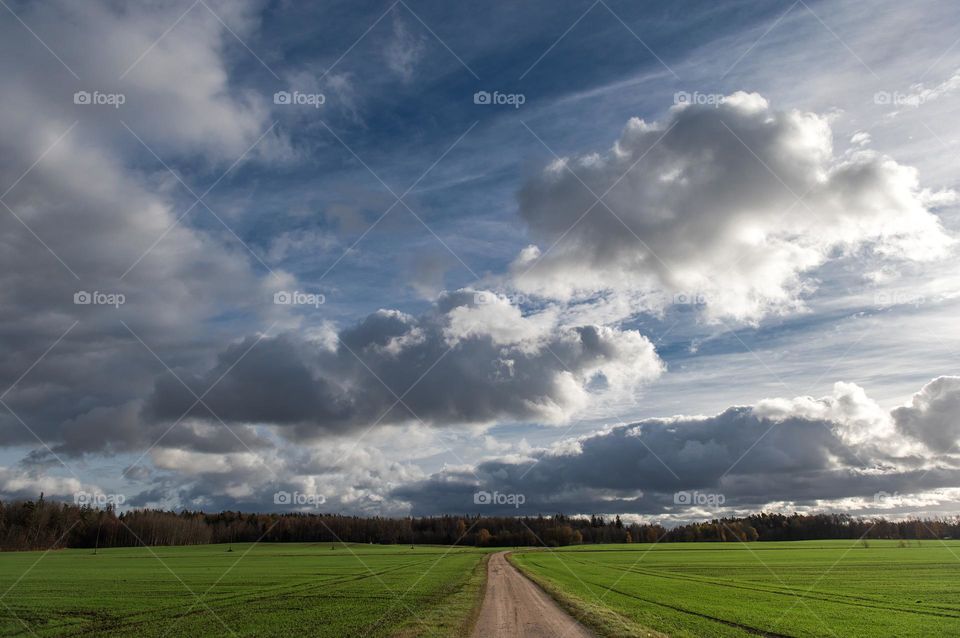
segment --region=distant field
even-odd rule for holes
[[[814,541],[783,543],[693,543],[580,546],[558,550],[512,554],[511,561],[561,599],[566,607],[588,613],[605,635],[645,635],[643,627],[675,636],[820,636],[876,638],[882,636],[912,637],[960,636],[960,542],[912,541],[904,548],[895,541],[870,541],[868,547],[849,541]]]
[[[335,550],[328,544],[234,544],[230,553],[225,545],[178,547],[105,549],[93,555],[92,550],[65,550],[50,552],[0,552],[0,636],[232,636],[384,636],[395,635],[456,636],[474,609],[483,581],[483,550],[468,548],[349,545],[337,545]]]

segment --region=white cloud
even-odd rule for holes
[[[41,493],[48,498],[58,498],[71,501],[78,492],[101,493],[100,489],[94,486],[84,485],[78,478],[56,476],[36,471],[0,466],[0,496],[7,498],[37,499]]]
[[[755,321],[768,314],[781,314],[803,308],[803,296],[817,287],[811,272],[834,258],[866,250],[878,259],[928,261],[944,256],[952,241],[931,209],[954,196],[921,189],[916,170],[869,150],[836,155],[828,118],[803,111],[776,111],[761,95],[738,92],[725,98],[719,106],[689,105],[673,108],[663,122],[648,123],[634,117],[610,151],[555,160],[520,192],[521,213],[540,245],[524,250],[512,267],[516,285],[524,291],[563,298],[595,294],[598,289],[651,292],[641,310],[657,310],[680,295],[703,304],[708,317]]]
[[[403,505],[389,499],[389,491],[403,484],[424,479],[424,473],[408,461],[426,452],[436,453],[423,428],[411,427],[379,428],[369,433],[369,439],[364,445],[345,437],[330,437],[323,446],[263,450],[225,454],[198,453],[187,448],[159,446],[151,454],[157,471],[151,483],[154,489],[129,497],[131,506],[174,506],[188,504],[210,510],[242,508],[246,511],[300,510],[376,515],[406,515]],[[304,504],[276,503],[274,496],[279,492],[298,493],[312,500]],[[394,460],[397,454],[407,456],[405,461]]]
[[[469,289],[463,292],[468,296],[472,293],[475,300],[453,307],[449,312],[449,322],[443,331],[447,341],[452,345],[463,339],[479,336],[489,336],[495,345],[521,345],[528,349],[538,350],[557,323],[557,309],[549,309],[533,314],[523,315],[520,305],[513,304],[509,298],[489,291]]]
[[[862,131],[858,131],[850,138],[850,143],[857,146],[868,146],[871,140],[871,136],[868,132]]]
[[[251,93],[230,85],[225,51],[227,40],[232,38],[217,16],[246,38],[255,21],[250,17],[255,2],[209,3],[216,16],[199,3],[167,33],[163,33],[190,7],[189,2],[147,5],[122,9],[112,3],[96,0],[79,5],[61,1],[26,6],[21,17],[50,44],[80,79],[76,79],[15,20],[4,21],[3,38],[13,50],[4,56],[5,100],[4,119],[7,124],[29,122],[32,128],[42,120],[68,122],[79,117],[84,131],[101,143],[108,140],[147,153],[121,124],[121,120],[169,162],[171,154],[201,154],[213,162],[233,162],[269,127],[268,96]],[[73,104],[73,91],[121,93],[126,99],[118,109]],[[272,134],[254,150],[254,156],[283,148],[284,142]],[[36,52],[23,64],[22,52]],[[58,81],[37,81],[38,75],[47,78]]]
[[[960,377],[952,376],[944,376],[933,380],[916,393],[909,404],[895,409],[893,414],[898,430],[923,442],[933,451],[943,453],[958,453],[957,445],[960,434]]]
[[[261,457],[251,452],[242,452],[229,454],[197,452],[183,449],[166,447],[160,447],[151,451],[153,465],[159,470],[171,470],[184,477],[212,474],[224,474],[238,472],[248,472],[264,479],[270,475],[269,468]]]

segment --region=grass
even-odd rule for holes
[[[186,636],[459,636],[468,631],[482,597],[486,551],[470,548],[351,545],[309,544],[260,544],[104,549],[95,554],[90,550],[0,553],[0,636],[135,636],[139,637]]]
[[[581,546],[558,550],[514,553],[510,560],[549,591],[567,609],[602,636],[649,636],[662,632],[675,637],[788,636],[899,637],[960,636],[960,542],[912,541],[904,548],[895,541],[870,541],[868,546],[850,541],[812,541],[784,543],[694,543]]]
[[[292,636],[468,636],[482,599],[488,550],[469,548],[350,545],[310,544],[239,544],[180,547],[74,550],[0,553],[0,636]],[[509,559],[540,584],[569,611],[601,636],[690,637],[775,636],[911,637],[960,635],[960,542],[912,541],[904,548],[894,541],[870,541],[868,546],[848,541],[737,544],[695,543],[582,546],[546,551],[515,551]]]

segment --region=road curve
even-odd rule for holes
[[[497,552],[489,558],[485,597],[471,638],[592,638],[592,634],[560,607],[540,588],[521,574],[506,558],[507,552]]]

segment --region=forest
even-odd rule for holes
[[[296,542],[460,545],[501,547],[538,546],[554,547],[581,544],[607,543],[716,541],[737,542],[833,539],[936,539],[960,538],[960,518],[891,520],[880,518],[859,518],[844,514],[803,514],[761,513],[739,518],[723,518],[668,527],[658,524],[624,523],[619,517],[550,515],[531,517],[502,517],[473,515],[391,518],[331,514],[174,511],[142,509],[118,513],[113,507],[99,508],[45,500],[42,495],[36,500],[0,501],[0,550],[34,550],[253,542]]]

